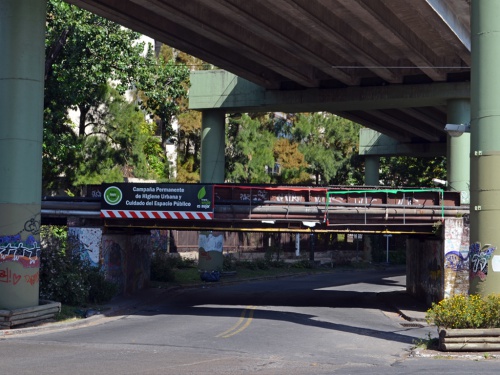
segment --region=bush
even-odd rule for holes
[[[467,329],[468,328],[500,328],[500,295],[490,295],[485,298],[475,295],[466,296],[462,295],[457,295],[450,298],[445,299],[438,303],[433,303],[431,307],[427,312],[426,319],[428,323],[432,323],[441,328]]]
[[[104,303],[110,300],[116,294],[117,289],[116,285],[106,280],[103,273],[98,268],[91,266],[89,262],[81,258],[80,254],[67,252],[67,227],[47,226],[41,228],[42,247],[40,269],[40,297],[73,306],[84,306],[90,303]]]
[[[309,269],[313,268],[313,262],[310,262],[312,261],[305,259],[303,259],[292,263],[291,267],[293,268],[304,269]]]
[[[223,271],[232,271],[236,270],[237,261],[233,258],[232,254],[225,254],[223,257],[223,265],[222,267]]]
[[[173,257],[166,253],[161,252],[157,252],[153,254],[151,261],[151,273],[150,277],[152,281],[165,282],[171,282],[175,281],[175,275],[174,268],[178,268],[177,265],[182,263],[177,257]]]
[[[105,279],[105,276],[103,272],[97,268],[91,266],[88,271],[87,278],[89,286],[88,296],[87,301],[94,304],[100,304],[108,302],[113,297],[117,294],[118,290],[117,285]]]

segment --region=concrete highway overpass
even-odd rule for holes
[[[269,111],[302,112],[329,111],[376,130],[402,142],[446,144],[447,101],[451,99],[470,99],[470,0],[369,0],[272,0],[192,0],[188,1],[168,0],[68,0],[75,4],[204,60],[258,86],[266,94],[253,101],[226,103],[218,105],[236,111],[260,107]],[[191,99],[193,108],[212,108],[218,104],[210,102],[204,92]],[[196,78],[192,90],[198,95]]]
[[[190,107],[203,111],[201,180],[205,183],[224,182],[224,121],[226,113],[238,110],[330,111],[382,133],[399,142],[394,149],[405,149],[408,154],[431,156],[448,153],[448,179],[451,189],[470,192],[471,213],[469,241],[494,246],[500,241],[500,234],[495,225],[500,215],[500,177],[495,171],[500,161],[500,119],[498,61],[500,57],[500,34],[496,31],[500,14],[500,3],[496,0],[255,0],[69,0],[75,4],[200,58],[226,71],[208,71],[194,74]],[[0,45],[5,52],[0,59],[0,166],[5,181],[0,188],[1,203],[0,236],[9,240],[13,238],[26,248],[38,243],[41,203],[41,170],[45,7],[45,0],[0,0]],[[11,285],[1,290],[7,300],[18,300],[21,305],[28,305],[37,299],[37,290]],[[500,274],[489,263],[488,279],[470,286],[481,293],[498,289]],[[470,134],[451,139],[444,131],[445,123],[470,123]],[[36,267],[8,263],[14,272],[30,280],[36,272]],[[377,171],[377,165],[370,157],[383,154],[368,144],[366,170]],[[367,174],[367,179],[373,180],[376,174]]]

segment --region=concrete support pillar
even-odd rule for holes
[[[39,283],[42,161],[43,101],[44,67],[44,49],[46,0],[0,0],[0,48],[1,52],[0,57],[0,167],[2,178],[0,191],[0,307],[10,309],[37,306],[39,302]]]
[[[380,160],[379,156],[367,155],[365,158],[365,185],[372,186],[379,186],[379,174]]]
[[[149,288],[152,250],[151,239],[151,234],[141,234],[130,232],[132,233],[102,233],[102,266],[106,279],[114,283],[118,286],[118,293],[124,295],[130,295],[148,287]]]
[[[201,183],[223,183],[225,179],[224,173],[225,171],[225,112],[218,110],[205,110],[202,114],[201,156]]]
[[[465,133],[458,137],[454,137],[448,136],[447,149],[447,173],[448,189],[452,191],[461,191],[461,204],[469,204],[470,198],[470,146],[470,133]],[[465,124],[470,122],[470,99],[454,99],[447,102],[447,123],[454,124]]]
[[[498,225],[500,218],[500,175],[497,170],[500,163],[500,107],[498,103],[500,92],[500,73],[499,69],[500,53],[500,37],[498,20],[500,19],[500,1],[496,0],[471,1],[472,57],[471,90],[471,160],[470,169],[471,173],[470,234],[470,242],[471,246],[469,255],[471,263],[470,293],[484,296],[493,293],[500,293],[500,270],[498,266],[500,253],[498,249],[500,242],[500,232]]]
[[[201,158],[201,183],[223,183],[225,179],[225,112],[218,110],[205,110],[202,114]],[[219,234],[210,232],[199,232],[199,268],[206,271],[222,270],[223,260],[223,236]],[[220,236],[220,246],[214,247],[215,242],[209,239]],[[211,262],[206,260],[211,258]]]

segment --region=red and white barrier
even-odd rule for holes
[[[195,220],[213,220],[213,212],[201,212],[179,211],[148,211],[126,210],[101,210],[101,218],[112,218],[135,219],[162,219]]]

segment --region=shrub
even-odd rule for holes
[[[106,280],[104,273],[96,267],[91,267],[88,270],[87,277],[89,288],[87,301],[94,304],[100,304],[108,302],[113,297],[117,294],[118,290],[117,285],[113,283]]]
[[[233,258],[232,254],[225,254],[223,257],[223,268],[222,266],[223,271],[234,271],[236,268],[237,261]]]
[[[478,328],[500,328],[500,295],[490,295],[485,298],[475,295],[466,296],[462,295],[458,295],[443,300],[438,303],[433,303],[431,307],[427,312],[426,317],[427,322],[435,324],[438,328],[453,328],[457,329]]]
[[[309,269],[313,268],[313,262],[312,262],[309,260],[305,259],[301,259],[301,260],[294,262],[291,266],[292,268],[305,269]]]
[[[252,270],[256,270],[258,269],[257,264],[256,262],[249,260],[241,260],[235,262],[235,268],[242,268]]]
[[[175,266],[178,262],[177,258],[172,257],[167,253],[157,252],[153,254],[151,261],[151,273],[150,277],[152,281],[167,282],[171,282],[175,281],[175,274],[174,270]]]
[[[110,300],[116,294],[117,289],[116,285],[106,280],[103,274],[98,267],[93,267],[89,262],[81,258],[80,253],[71,253],[67,251],[67,228],[56,226],[43,226],[41,230],[42,245],[40,269],[40,297],[46,299],[57,301],[72,306],[84,306],[90,303],[104,303]]]

